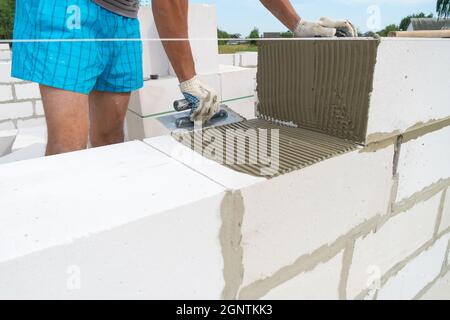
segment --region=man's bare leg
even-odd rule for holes
[[[130,97],[130,93],[116,93],[93,91],[89,96],[90,131],[90,139],[92,147],[97,147],[115,144],[124,142],[124,123]]]
[[[85,149],[87,146],[89,126],[88,96],[81,94],[41,85],[40,88],[46,117],[48,133],[48,141],[46,155],[48,156]]]
[[[152,3],[154,17],[160,38],[173,39],[188,39],[188,0],[173,0],[169,1],[165,0],[153,0]],[[169,59],[180,82],[183,82],[191,79],[196,75],[194,62],[189,41],[185,40],[186,41],[164,41],[163,44]]]
[[[300,17],[295,10],[289,0],[260,0],[263,5],[276,17],[290,30],[294,30],[300,21]]]

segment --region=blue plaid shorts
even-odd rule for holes
[[[18,78],[61,89],[85,94],[89,94],[93,90],[112,92],[130,92],[143,87],[142,54],[142,44],[140,40],[140,29],[138,19],[127,18],[113,13],[99,6],[90,0],[16,0],[16,10],[14,34],[14,40],[23,40],[13,44],[13,57],[12,76]]]

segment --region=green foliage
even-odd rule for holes
[[[15,4],[15,0],[0,0],[0,40],[3,39],[11,39],[13,30],[14,18]]]
[[[433,18],[433,14],[432,13],[427,15],[425,13],[421,12],[422,13],[414,14],[410,15],[402,19],[400,23],[399,27],[401,31],[406,31],[408,28],[411,22],[411,19],[414,18]]]
[[[391,31],[400,31],[400,27],[395,24],[392,24],[387,26],[382,30],[377,33],[382,37],[387,37]]]
[[[258,39],[260,38],[260,34],[259,29],[255,27],[250,33],[248,37],[249,39]],[[250,44],[255,45],[257,45],[257,41],[255,40],[251,40],[250,43]]]
[[[282,38],[293,38],[294,35],[293,34],[291,31],[285,31],[287,32],[283,32],[280,34]]]
[[[439,18],[445,18],[450,17],[450,0],[437,0],[436,10]]]

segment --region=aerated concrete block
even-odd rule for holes
[[[218,71],[219,62],[218,53],[217,31],[216,12],[214,6],[199,4],[191,4],[189,7],[189,36],[197,73],[214,73]],[[147,77],[153,74],[164,76],[175,75],[161,42],[153,17],[152,9],[144,7],[140,9],[139,18],[141,25],[141,36],[143,39],[143,56],[144,76]]]
[[[397,274],[387,282],[379,292],[377,298],[380,300],[411,300],[440,274],[442,265],[448,246],[450,235],[447,235],[438,240],[432,247],[422,253],[410,262]]]
[[[239,66],[244,67],[253,67],[251,68],[257,67],[258,63],[258,53],[256,52],[242,52],[238,54],[240,58],[239,61]]]
[[[236,64],[236,57],[239,57],[235,54],[219,54],[219,63],[220,65],[229,66],[235,66]]]
[[[240,99],[244,97],[251,97],[255,95],[256,85],[256,69],[252,68],[246,68],[226,66],[226,67],[221,66],[220,73],[221,88],[222,96],[222,100],[225,101],[236,99]]]
[[[13,144],[16,139],[17,134],[17,130],[11,130],[7,131],[0,131],[0,157],[2,157],[10,153],[11,153]]]
[[[67,298],[84,299],[91,298],[114,299],[118,298],[151,299],[219,299],[223,289],[223,262],[219,238],[221,223],[221,212],[225,189],[212,181],[141,142],[131,142],[124,144],[4,165],[0,166],[2,205],[2,222],[0,226],[0,297],[24,299]],[[174,189],[190,191],[179,193]]]
[[[445,276],[441,278],[426,292],[424,296],[421,297],[421,300],[441,300],[446,301],[450,300],[450,272],[448,272]]]
[[[0,120],[15,119],[25,117],[29,117],[33,115],[33,109],[32,102],[12,102],[14,103],[10,103],[0,104]]]
[[[15,78],[11,77],[11,63],[10,61],[6,62],[0,61],[0,83],[7,84],[19,82],[23,81],[22,80]]]
[[[443,65],[437,62],[441,56],[450,56],[450,42],[445,39],[394,39],[384,38],[380,42],[374,76],[373,89],[370,101],[367,136],[368,142],[376,141],[394,132],[401,133],[410,128],[419,124],[425,124],[429,121],[443,119],[450,116],[450,108],[447,107],[450,100],[450,79],[448,75],[450,68],[448,64]]]
[[[323,246],[332,243],[372,217],[386,213],[388,205],[392,180],[393,146],[374,153],[362,153],[354,151],[272,179],[265,183],[256,184],[241,190],[244,201],[245,210],[242,228],[243,263],[245,271],[243,285],[247,285],[270,276],[282,268],[291,265],[300,257],[311,253]]]
[[[439,232],[443,232],[449,229],[450,227],[450,188],[448,188],[446,193],[443,205],[443,209],[442,216],[439,228]]]
[[[398,168],[399,176],[399,187],[397,201],[400,201],[410,197],[442,179],[446,179],[450,177],[450,148],[448,148],[448,141],[450,141],[450,127],[446,127],[438,131],[427,134],[416,139],[403,144],[401,149]]]
[[[299,275],[285,283],[273,289],[261,299],[280,300],[339,300],[339,287],[341,276],[343,254],[341,253],[329,261],[319,265],[311,271]]]
[[[3,102],[13,100],[12,88],[11,85],[0,85],[0,102]]]
[[[352,299],[365,290],[371,289],[376,290],[381,277],[398,263],[402,261],[417,250],[433,237],[434,229],[440,201],[440,195],[437,195],[429,200],[416,205],[415,207],[392,218],[375,233],[372,233],[367,236],[356,241],[348,280],[347,291],[347,296]]]

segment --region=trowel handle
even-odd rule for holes
[[[183,100],[178,100],[174,102],[173,106],[176,111],[179,112],[188,110],[192,109],[192,105],[185,99],[181,99]]]

